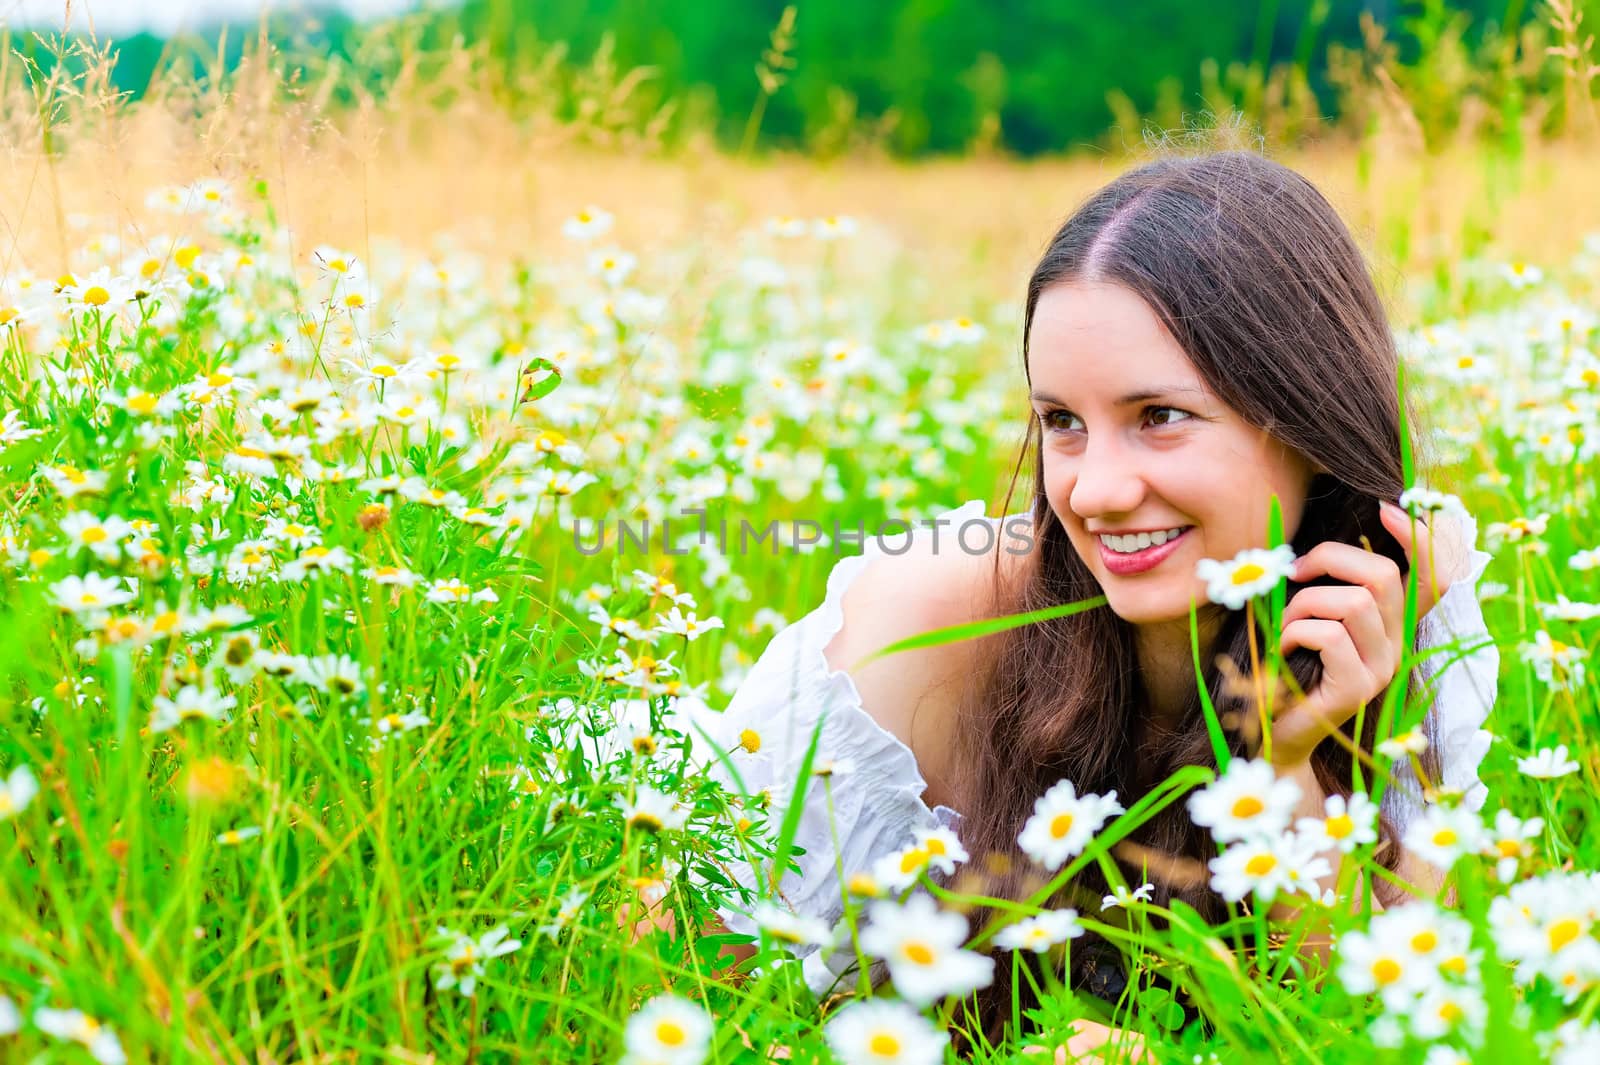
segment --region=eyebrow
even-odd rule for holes
[[[1172,386],[1163,388],[1140,390],[1123,396],[1114,403],[1118,406],[1125,406],[1171,395],[1185,394],[1204,395],[1201,389],[1185,386]],[[1030,397],[1031,401],[1040,401],[1066,407],[1062,401],[1046,393],[1033,391]]]

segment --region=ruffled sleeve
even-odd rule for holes
[[[1488,631],[1477,596],[1476,585],[1493,556],[1476,548],[1476,522],[1469,514],[1458,517],[1468,561],[1465,574],[1454,580],[1439,601],[1418,621],[1418,649],[1437,649],[1420,663],[1417,669],[1434,696],[1430,712],[1432,738],[1439,761],[1442,788],[1461,792],[1464,805],[1476,812],[1486,803],[1487,791],[1477,772],[1494,736],[1482,727],[1496,699],[1500,658],[1498,648]],[[1396,765],[1386,811],[1403,827],[1406,820],[1422,806],[1425,797],[1410,762]]]
[[[795,913],[836,925],[844,910],[842,878],[869,869],[877,859],[910,843],[919,829],[957,828],[961,815],[946,805],[930,807],[921,799],[927,785],[911,750],[867,713],[853,679],[844,669],[831,669],[823,651],[843,624],[842,598],[855,577],[883,551],[877,539],[867,538],[863,554],[839,560],[830,571],[822,604],[775,634],[721,714],[697,699],[679,698],[673,705],[725,749],[749,795],[767,788],[773,801],[768,815],[776,833],[799,786],[804,803],[795,840],[800,874],[786,873],[779,894]],[[813,946],[794,951],[804,961],[807,981],[821,995],[855,961],[850,951],[842,949],[831,960],[818,957]],[[722,911],[724,924],[732,931],[756,935],[756,924],[743,909]],[[984,518],[984,503],[975,500],[937,516],[955,522]],[[814,733],[819,737],[810,780],[799,780],[801,765]],[[735,792],[739,786],[721,763],[711,758],[704,767]],[[747,862],[728,871],[753,891],[757,876]],[[737,747],[745,729],[753,729],[761,741],[755,754]],[[885,539],[895,555],[907,541],[904,533]],[[832,768],[825,780],[816,773],[819,767]]]

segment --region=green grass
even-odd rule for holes
[[[786,1045],[798,1062],[825,1053],[819,1010],[773,941],[756,958],[762,971],[735,985],[708,976],[722,941],[695,934],[718,905],[738,901],[728,870],[788,852],[794,828],[672,757],[690,738],[660,725],[670,696],[694,692],[721,706],[775,627],[815,607],[834,552],[626,554],[576,550],[574,517],[670,518],[703,501],[713,522],[836,514],[842,526],[929,514],[971,497],[997,501],[1020,420],[1006,366],[1016,329],[1006,308],[981,316],[982,335],[943,347],[921,331],[928,312],[884,264],[904,263],[889,237],[869,228],[835,243],[751,232],[751,246],[790,272],[766,288],[735,268],[654,312],[620,293],[673,295],[675,274],[705,249],[656,249],[616,288],[585,269],[588,247],[555,238],[531,274],[488,260],[486,283],[444,291],[420,254],[380,254],[352,279],[274,230],[262,201],[228,189],[238,212],[169,215],[165,244],[72,253],[73,278],[7,274],[0,303],[24,313],[0,329],[0,415],[13,415],[1,454],[0,767],[29,767],[39,794],[0,823],[0,990],[22,1014],[0,1057],[17,1061],[68,1046],[36,1026],[39,1008],[77,1009],[109,1026],[131,1060],[614,1061],[639,1003],[668,989],[703,1005],[714,1022],[708,1061],[735,1062]],[[1485,262],[1466,263],[1447,300],[1467,313],[1420,336],[1411,373],[1447,438],[1432,484],[1458,491],[1483,525],[1547,512],[1545,533],[1499,547],[1479,590],[1503,659],[1493,746],[1481,770],[1496,808],[1545,819],[1517,877],[1568,876],[1598,868],[1595,673],[1564,689],[1539,679],[1520,653],[1541,628],[1573,648],[1594,649],[1596,622],[1543,619],[1540,604],[1600,599],[1600,568],[1574,569],[1567,560],[1600,544],[1593,462],[1600,384],[1582,376],[1595,347],[1599,250],[1522,289]],[[1140,906],[1082,916],[1145,968],[1174,974],[1212,1028],[1182,1027],[1169,994],[1138,981],[1108,1020],[1144,1032],[1162,1060],[1415,1062],[1419,1041],[1381,1048],[1383,1005],[1306,969],[1295,942],[1266,948],[1263,924],[1246,915],[1224,928]],[[1596,1022],[1600,971],[1566,1000],[1548,979],[1507,963],[1490,906],[1507,893],[1490,860],[1469,855],[1451,873],[1487,1012],[1480,1033],[1453,1039],[1473,1060],[1539,1059],[1542,1037],[1565,1021]],[[644,651],[585,617],[590,602],[651,629],[685,591],[697,616],[725,622],[695,639],[655,632]],[[474,995],[435,986],[461,945],[441,928],[477,937],[502,925],[519,948],[483,961]],[[616,912],[659,877],[681,933],[629,940]],[[60,581],[92,573],[136,581],[109,614],[59,609]],[[1181,801],[1207,774],[1176,777],[1110,826],[1068,871],[1097,860],[1157,802]],[[676,796],[688,818],[683,830],[648,832],[622,812],[644,785]],[[73,511],[136,523],[104,557],[71,545],[61,523]],[[234,700],[224,713],[152,731],[152,714],[186,687]],[[1564,742],[1580,768],[1554,781],[1525,777],[1516,758]],[[633,745],[611,714],[616,700],[648,700],[650,740]],[[547,491],[541,471],[589,472],[599,480],[567,497]],[[608,680],[619,647],[669,663]],[[45,470],[71,468],[105,480],[83,495]],[[830,366],[820,353],[833,337],[854,341],[859,358]],[[1052,993],[1045,1015],[1062,1024],[1090,1007]],[[1572,881],[1589,899],[1579,938],[1593,941],[1596,890]],[[966,311],[959,285],[939,297],[952,315]],[[332,415],[377,406],[383,416],[340,423]],[[1467,352],[1489,368],[1477,381],[1458,362]],[[399,379],[370,371],[410,361]]]

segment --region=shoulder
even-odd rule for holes
[[[843,622],[824,651],[831,668],[847,671],[856,685],[864,709],[882,726],[914,750],[927,773],[937,775],[942,749],[935,738],[974,673],[991,638],[981,637],[899,652],[863,663],[865,658],[888,645],[936,630],[997,616],[997,589],[1019,576],[1026,557],[1001,531],[986,551],[967,550],[984,546],[977,536],[959,544],[952,529],[943,530],[938,540],[922,535],[902,554],[875,554],[859,571],[841,598]]]

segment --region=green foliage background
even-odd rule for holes
[[[1482,57],[1516,38],[1507,32],[1542,16],[1541,0],[1260,0],[1205,5],[1186,0],[1143,0],[1112,6],[1098,0],[802,0],[783,84],[761,112],[760,137],[765,146],[828,151],[861,126],[878,128],[881,142],[897,154],[957,153],[987,143],[1025,156],[1067,150],[1101,140],[1115,121],[1107,94],[1120,93],[1142,114],[1191,115],[1206,107],[1203,68],[1208,60],[1261,72],[1289,64],[1306,80],[1321,115],[1336,118],[1340,102],[1326,75],[1329,45],[1360,46],[1362,13],[1373,16],[1405,65],[1415,65],[1448,38]],[[502,76],[514,103],[520,76],[538,70],[572,71],[600,59],[622,69],[651,68],[636,93],[647,105],[678,101],[680,122],[715,128],[724,143],[737,146],[762,90],[755,69],[785,8],[781,0],[466,0],[460,6],[410,15],[415,53],[426,54],[457,40],[476,47]],[[236,60],[253,27],[235,26],[176,43],[141,33],[118,41],[117,87],[137,96],[167,63],[194,75]],[[302,16],[276,16],[270,31],[279,44],[304,46],[317,57],[354,56],[370,38],[371,27],[333,10],[309,26]],[[44,64],[50,62],[35,42],[21,41]],[[1593,26],[1597,0],[1583,0]]]

